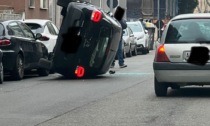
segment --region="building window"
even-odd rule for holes
[[[35,8],[35,0],[29,0],[29,8]]]
[[[48,0],[40,0],[40,8],[43,9],[48,9]]]

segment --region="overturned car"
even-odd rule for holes
[[[108,71],[113,60],[114,60],[119,43],[122,32],[121,24],[117,21],[123,18],[124,11],[122,7],[118,7],[114,16],[110,16],[99,8],[89,3],[85,2],[76,2],[68,1],[68,5],[66,1],[63,3],[58,1],[58,5],[62,6],[66,10],[60,30],[55,48],[54,47],[54,52],[52,60],[47,62],[46,60],[42,59],[40,62],[40,66],[49,68],[56,72],[68,77],[75,77],[94,76],[104,74]]]

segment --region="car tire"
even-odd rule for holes
[[[156,76],[154,79],[154,85],[155,93],[157,97],[162,97],[167,95],[167,91],[168,87],[165,83],[161,83],[157,81]]]
[[[130,48],[128,53],[126,53],[126,57],[132,57],[132,53],[131,48]]]
[[[22,59],[24,59],[22,55],[20,54],[18,54],[16,58],[16,61],[14,69],[12,72],[12,75],[15,80],[21,80],[24,76],[24,60]]]
[[[133,52],[132,50],[132,55],[135,56],[136,56],[138,52],[137,51],[137,46],[135,45]]]
[[[4,72],[3,67],[3,63],[1,61],[0,66],[0,84],[2,84],[4,79]]]

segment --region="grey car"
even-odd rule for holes
[[[135,40],[135,38],[133,32],[129,26],[127,28],[123,30],[123,34],[124,46],[124,52],[126,56],[127,57],[136,56],[137,54],[137,44]]]
[[[194,85],[210,85],[210,61],[204,66],[195,65],[187,62],[191,52],[191,48],[195,46],[198,47],[202,46],[206,47],[210,49],[210,14],[205,14],[185,14],[174,17],[167,25],[164,31],[160,42],[156,52],[155,58],[153,63],[154,75],[154,87],[156,96],[166,96],[168,87],[170,87],[173,89],[178,89],[183,86]]]

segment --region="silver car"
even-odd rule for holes
[[[127,28],[123,30],[123,34],[124,46],[124,52],[126,56],[127,57],[136,56],[137,54],[137,44],[135,40],[135,38],[133,32],[129,26]]]
[[[142,25],[139,21],[134,21],[132,22],[127,22],[127,24],[131,29],[132,30],[135,37],[135,41],[137,42],[137,51],[143,53],[141,54],[145,54],[149,53],[149,37],[148,32],[146,29],[145,31]]]
[[[191,48],[195,46],[204,46],[210,48],[210,14],[184,14],[175,17],[167,24],[166,28],[163,33],[159,46],[158,46],[153,64],[154,74],[154,85],[156,96],[166,96],[168,87],[170,87],[173,89],[178,89],[182,86],[195,85],[203,85],[210,84],[210,61],[205,66],[201,66],[188,63],[187,61],[189,57],[191,52]]]

